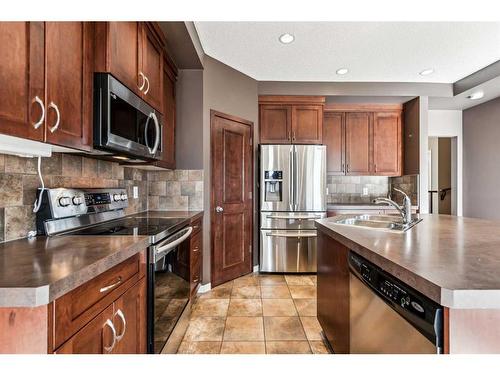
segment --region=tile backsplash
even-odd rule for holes
[[[399,203],[402,202],[403,198],[402,194],[394,190],[395,187],[405,192],[411,199],[413,205],[418,207],[418,183],[419,175],[406,175],[399,177],[394,177],[390,179],[391,198]]]
[[[180,210],[199,210],[203,209],[203,170],[170,170],[168,171],[148,171],[148,178],[149,192],[148,203],[149,210],[167,210],[171,209]]]
[[[78,155],[54,153],[51,157],[42,159],[42,174],[47,188],[67,187],[85,188],[108,187],[126,187],[129,198],[129,206],[126,210],[126,215],[151,209],[168,209],[172,210],[203,209],[203,171],[184,170],[166,171],[148,171],[119,165],[118,163],[90,158]],[[20,157],[0,154],[0,242],[26,237],[28,232],[35,229],[35,215],[32,211],[36,195],[37,188],[41,186],[37,174],[37,159]],[[137,185],[139,192],[139,199],[133,199],[132,187]]]
[[[327,186],[328,190],[327,201],[328,204],[364,204],[371,203],[374,198],[388,195],[389,189],[389,178],[382,176],[337,176],[327,175]],[[364,194],[364,188],[366,194]]]

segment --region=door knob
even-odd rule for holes
[[[217,206],[215,209],[217,213],[220,213],[224,211],[224,210],[221,206]]]

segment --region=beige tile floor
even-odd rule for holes
[[[199,295],[193,304],[189,326],[177,353],[183,354],[327,354],[328,350],[321,340],[321,329],[316,316],[316,275],[271,275],[252,273],[217,287],[206,293]]]

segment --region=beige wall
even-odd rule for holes
[[[176,86],[176,132],[175,136],[176,146],[176,168],[195,170],[203,168],[203,139],[201,135],[203,127],[203,70],[179,70]]]
[[[499,197],[500,171],[500,98],[496,99],[468,109],[463,112],[463,180],[464,184],[463,191],[463,206],[464,216],[500,220],[500,201]]]
[[[254,149],[257,150],[258,130],[258,104],[257,81],[222,63],[205,55],[204,61],[203,84],[203,151],[204,187],[204,206],[205,210],[204,223],[204,236],[203,241],[204,251],[203,284],[210,282],[210,256],[211,252],[210,243],[210,219],[211,213],[210,200],[211,196],[210,149],[210,110],[214,110],[246,119],[254,123]],[[257,252],[258,248],[256,226],[254,224],[254,264],[258,256]],[[254,220],[256,224],[257,203],[254,199]],[[255,173],[258,170],[254,166]],[[253,196],[257,196],[255,190]]]

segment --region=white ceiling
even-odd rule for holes
[[[500,96],[500,77],[496,77],[473,88],[453,97],[429,97],[429,109],[455,110],[459,109],[463,110],[483,103],[487,101],[491,100]],[[480,91],[484,93],[484,97],[478,100],[473,100],[466,98],[471,94]]]
[[[194,22],[205,53],[210,56],[260,81],[297,81],[396,82],[425,82],[448,83],[454,82],[500,59],[500,23],[469,22],[307,22]],[[278,37],[284,33],[292,33],[296,40],[287,46],[279,42]],[[335,71],[341,67],[349,68],[349,74],[342,76],[336,75]],[[428,76],[420,76],[418,72],[431,67],[436,71]]]

